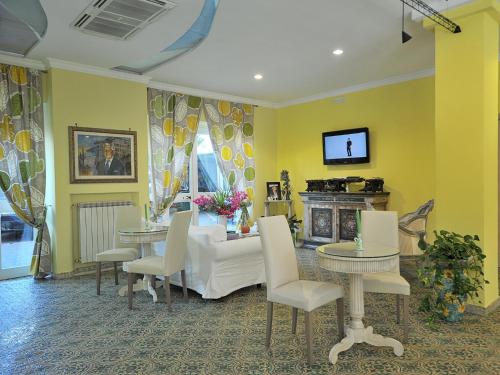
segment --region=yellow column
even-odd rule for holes
[[[491,284],[485,284],[478,305],[487,307],[498,299],[498,118],[499,12],[498,0],[479,0],[451,11],[446,15],[460,25],[462,32],[458,34],[453,34],[439,26],[435,26],[435,119],[436,177],[436,224],[438,229],[444,229],[464,234],[478,234],[481,240],[480,244],[486,254],[485,265],[485,278]],[[424,25],[431,26],[428,21]]]

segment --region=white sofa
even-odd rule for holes
[[[187,287],[199,293],[204,299],[216,299],[227,295],[239,289],[265,282],[265,269],[261,244],[258,236],[249,237],[232,240],[228,240],[224,225],[213,225],[203,227],[195,226],[190,227],[188,238],[188,250],[186,260],[186,271]],[[180,277],[171,277],[171,283],[180,285]]]

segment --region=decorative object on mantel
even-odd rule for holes
[[[384,180],[383,178],[378,177],[374,177],[369,179],[365,179],[365,186],[362,191],[369,192],[383,192]]]
[[[423,240],[419,241],[419,245],[423,252],[422,261],[417,271],[417,276],[428,291],[421,301],[420,310],[428,313],[427,320],[431,325],[439,318],[451,322],[456,322],[462,320],[465,308],[465,304],[469,298],[479,297],[478,291],[484,288],[482,283],[490,283],[484,277],[483,269],[485,256],[482,250],[476,243],[480,238],[476,235],[467,235],[463,236],[456,233],[441,230],[440,232],[434,231],[435,237],[433,244],[428,244]]]
[[[290,182],[289,173],[287,170],[282,170],[280,174],[280,180],[283,181],[282,196],[284,200],[290,200],[291,198],[291,186]]]
[[[137,133],[133,131],[91,128],[87,128],[75,126],[69,126],[70,158],[70,183],[100,183],[123,182],[137,182]]]
[[[356,249],[357,251],[361,251],[363,250],[363,246],[362,235],[361,236],[362,230],[361,217],[360,210],[356,209],[355,219],[356,223],[356,236],[354,239],[354,241],[356,245]]]
[[[202,195],[194,199],[193,201],[199,208],[202,211],[216,214],[218,223],[225,226],[227,229],[227,218],[233,218],[236,211],[242,208],[242,203],[246,209],[251,205],[246,192],[226,190],[220,190],[211,195]]]
[[[388,202],[389,192],[362,192],[301,192],[299,193],[304,205],[304,247],[315,248],[321,244],[348,241],[353,241],[356,236],[356,218],[355,220],[356,209],[363,210],[385,210]]]
[[[351,176],[343,178],[336,178],[320,180],[321,179],[311,180],[306,180],[307,186],[306,192],[348,192],[353,189],[349,189],[349,184],[354,183],[358,183],[365,182],[365,186],[359,191],[370,192],[383,192],[384,179],[379,177],[375,177],[367,179],[357,176]]]

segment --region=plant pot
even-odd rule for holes
[[[250,227],[247,225],[241,225],[240,228],[242,234],[248,234],[250,231]]]
[[[444,275],[441,280],[442,286],[438,290],[439,295],[438,300],[442,302],[441,318],[448,322],[458,322],[462,320],[464,314],[467,297],[466,295],[457,295],[453,294],[454,285],[454,281],[451,277],[452,271],[448,270],[444,270]]]

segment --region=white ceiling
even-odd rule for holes
[[[401,45],[401,0],[220,0],[219,8],[209,35],[199,47],[175,60],[147,73],[156,81],[182,86],[278,103],[378,80],[432,68],[434,63],[434,50],[433,33],[423,29],[420,23],[411,22],[408,9],[407,29],[414,38],[405,45]],[[153,55],[182,35],[199,15],[204,0],[175,0],[177,7],[127,41],[106,39],[83,33],[68,26],[88,4],[90,0],[41,0],[48,18],[47,36],[26,56],[33,59],[54,58],[105,68],[127,64]],[[331,53],[334,48],[341,48],[346,52],[341,56],[335,56]],[[258,82],[252,78],[257,71],[265,77]]]

